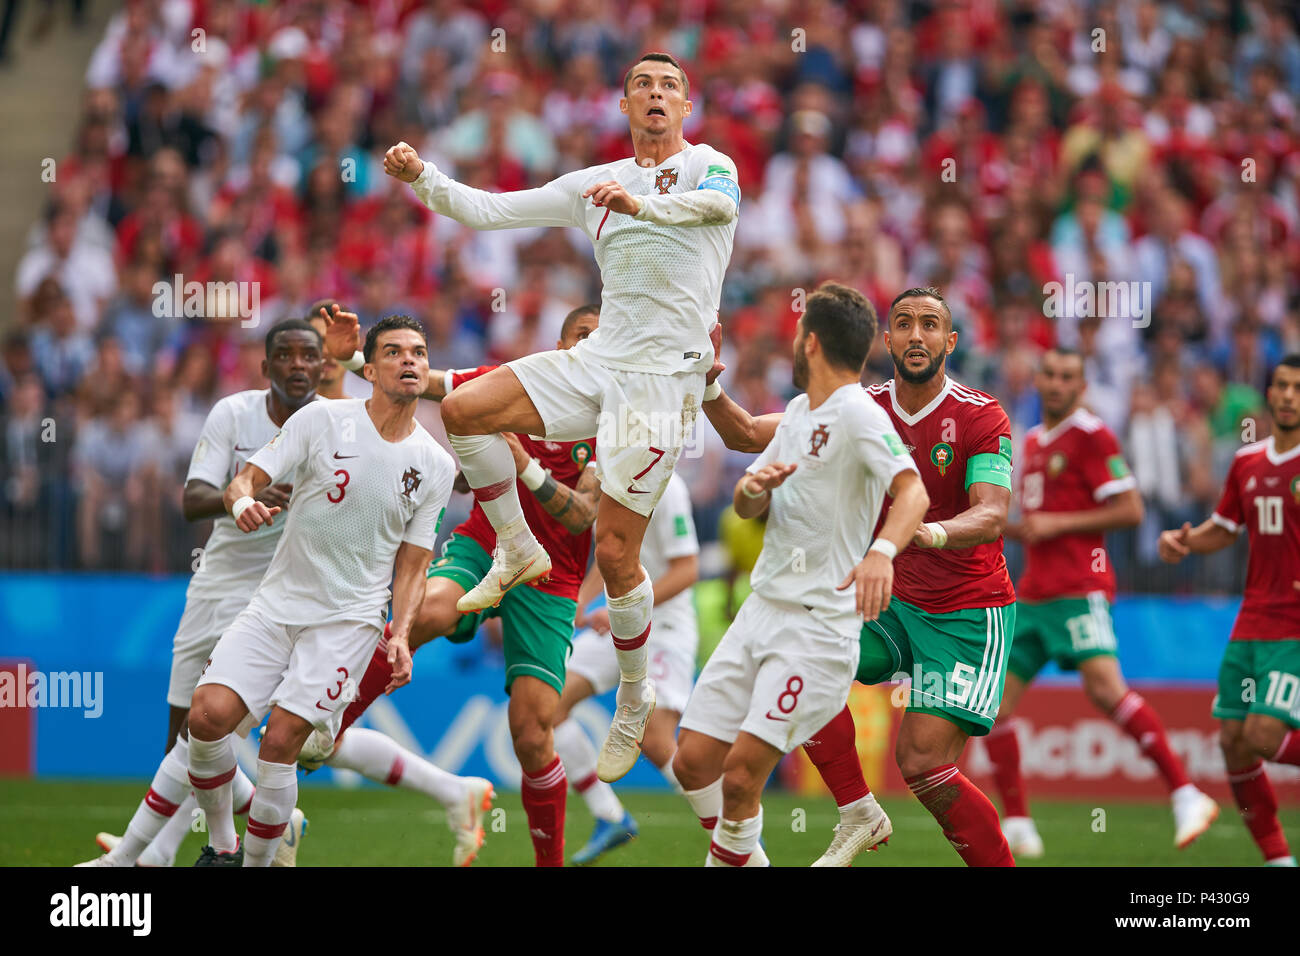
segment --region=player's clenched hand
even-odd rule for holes
[[[410,682],[412,671],[412,659],[407,636],[403,634],[390,634],[388,645],[388,662],[392,669],[392,676],[385,688],[385,694],[390,694],[398,688]]]
[[[591,198],[593,206],[603,206],[613,211],[628,215],[636,215],[641,207],[640,200],[630,195],[621,184],[615,181],[606,181],[590,187],[582,194],[583,198]]]
[[[1162,531],[1158,539],[1158,554],[1161,560],[1167,563],[1176,564],[1189,554],[1188,536],[1191,530],[1190,522],[1185,522],[1182,527],[1178,529]]]
[[[255,500],[280,510],[287,509],[293,487],[289,482],[269,485],[255,496]]]
[[[406,183],[412,183],[422,174],[424,166],[415,149],[403,141],[390,148],[385,154],[384,163],[385,173]]]
[[[253,503],[243,510],[236,522],[240,530],[247,533],[254,531],[260,526],[273,524],[272,518],[282,510],[277,506],[269,506],[255,499]]]
[[[911,544],[921,548],[930,548],[934,547],[934,539],[932,533],[925,523],[923,522],[914,533]]]
[[[590,614],[586,616],[585,625],[590,628],[601,634],[606,634],[610,633],[610,629],[609,614],[607,608],[602,607],[594,610]]]
[[[325,342],[325,349],[336,361],[346,361],[352,358],[355,352],[361,349],[362,341],[358,316],[354,313],[344,311],[335,303],[332,307],[332,312],[321,306],[320,313],[326,323]]]
[[[1020,539],[1029,544],[1034,544],[1054,538],[1059,535],[1054,519],[1050,514],[1041,512],[1033,512],[1025,515],[1018,528]]]
[[[892,592],[893,562],[880,551],[870,551],[862,561],[852,569],[846,578],[835,588],[842,591],[852,586],[856,587],[855,607],[857,612],[866,621],[876,620],[880,613],[888,608]]]
[[[752,492],[768,491],[781,485],[797,468],[797,464],[772,463],[749,475],[747,479],[747,485]]]

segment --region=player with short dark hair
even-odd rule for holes
[[[929,504],[913,461],[885,413],[860,387],[860,377],[876,324],[874,310],[861,294],[828,282],[809,298],[794,341],[794,386],[804,392],[791,401],[766,448],[735,487],[733,506],[742,519],[768,511],[763,547],[752,576],[753,590],[701,673],[683,715],[673,768],[697,816],[712,835],[706,866],[763,866],[761,796],[765,782],[780,760],[844,708],[858,664],[862,623],[891,613],[895,556],[910,542]]]
[[[1300,352],[1286,355],[1272,371],[1266,396],[1274,427],[1272,436],[1238,450],[1226,479],[1222,496],[1211,517],[1193,529],[1187,522],[1181,528],[1162,532],[1157,545],[1161,559],[1174,565],[1190,554],[1210,553],[1231,546],[1244,528],[1249,538],[1249,558],[1244,596],[1222,662],[1212,714],[1221,721],[1220,742],[1233,794],[1244,822],[1269,865],[1293,867],[1297,865],[1277,817],[1278,800],[1264,769],[1264,761],[1300,766],[1300,428]]]
[[[1033,858],[1043,855],[1043,843],[1028,812],[1013,714],[1020,697],[1043,666],[1052,659],[1063,669],[1079,671],[1085,693],[1095,706],[1135,740],[1143,753],[1155,763],[1171,794],[1177,848],[1189,846],[1218,817],[1217,803],[1191,783],[1181,762],[1171,749],[1159,716],[1140,694],[1127,686],[1120,670],[1110,610],[1116,580],[1103,540],[1103,532],[1139,525],[1143,512],[1141,496],[1114,434],[1082,404],[1087,385],[1082,356],[1073,349],[1055,348],[1044,353],[1036,378],[1044,420],[1026,433],[1019,480],[1021,519],[1005,532],[1025,545],[1025,571],[1017,585],[1016,628],[998,720],[985,742],[1003,805],[1002,829],[1015,856]]]
[[[436,212],[479,230],[556,225],[581,228],[593,244],[603,283],[601,328],[574,349],[531,354],[484,375],[447,398],[441,413],[464,474],[498,538],[490,572],[457,603],[465,613],[492,607],[512,588],[547,577],[550,561],[523,517],[506,432],[542,435],[552,441],[583,440],[596,434],[601,444],[602,493],[594,553],[603,577],[621,676],[616,714],[598,761],[598,776],[611,783],[634,765],[655,700],[654,685],[646,672],[653,589],[638,556],[649,517],[666,486],[697,413],[715,357],[709,333],[716,324],[722,282],[732,250],[740,199],[735,162],[707,145],[686,143],[681,126],[693,109],[684,72],[671,56],[642,56],[631,66],[619,107],[628,120],[635,156],[566,174],[539,188],[496,194],[472,189],[450,179],[403,142],[387,150],[385,173],[412,185],[417,197]]]
[[[992,803],[955,765],[969,736],[988,734],[997,713],[1015,621],[1015,595],[1002,551],[1001,538],[1011,496],[1011,441],[1009,420],[993,396],[959,384],[946,373],[946,358],[958,343],[948,306],[937,289],[908,288],[892,302],[886,340],[896,375],[887,383],[870,386],[866,392],[883,408],[919,467],[930,502],[925,519],[895,563],[894,597],[888,608],[861,628],[857,680],[866,684],[884,683],[903,673],[913,678],[910,704],[900,724],[895,756],[906,782],[968,865],[1015,865]],[[863,779],[851,711],[846,707],[806,743],[805,750],[836,798],[841,818],[830,847],[814,866],[848,866],[857,854],[886,840],[893,828]],[[724,395],[703,407],[729,448],[749,451],[770,435],[775,416],[752,417]]]

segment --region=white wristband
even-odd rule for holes
[[[532,458],[529,463],[519,475],[519,480],[531,491],[536,491],[545,481],[547,474],[538,459]]]
[[[716,380],[707,386],[703,393],[702,402],[709,402],[717,399],[722,393],[722,387],[719,381]]]
[[[365,363],[364,354],[360,351],[356,351],[350,359],[340,362],[340,365],[348,371],[358,371]]]
[[[940,522],[936,522],[926,523],[925,527],[930,531],[932,538],[931,548],[942,548],[946,545],[948,538],[948,534]]]
[[[767,488],[757,493],[753,493],[749,490],[748,479],[748,475],[745,480],[741,484],[741,491],[747,498],[756,499],[763,497],[763,495],[767,494]]]
[[[237,521],[246,509],[254,504],[254,498],[246,495],[238,499],[233,505],[231,511],[232,517]]]
[[[886,539],[878,538],[870,546],[869,551],[876,551],[882,553],[892,562],[898,553],[898,547],[892,542]]]
[[[454,385],[453,377],[454,373],[454,369],[447,369],[444,373],[443,381],[444,391],[444,396],[449,394],[453,391]]]

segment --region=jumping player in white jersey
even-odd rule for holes
[[[592,241],[604,284],[600,328],[574,349],[528,355],[459,388],[442,403],[443,420],[469,486],[496,531],[498,544],[489,573],[456,606],[464,613],[495,606],[510,588],[547,576],[551,561],[523,519],[512,453],[501,432],[520,432],[562,442],[597,436],[603,476],[595,549],[607,596],[611,627],[621,675],[616,716],[597,763],[601,780],[615,781],[634,765],[655,698],[645,647],[651,621],[652,587],[639,562],[641,540],[699,408],[715,356],[708,334],[716,323],[722,278],[730,258],[740,199],[735,163],[707,145],[686,143],[681,124],[692,108],[686,74],[672,56],[655,52],[642,57],[627,71],[620,109],[628,117],[635,157],[566,174],[540,188],[499,194],[472,189],[448,178],[406,143],[396,144],[385,155],[385,172],[409,184],[430,209],[477,229],[552,226],[580,227]]]
[[[733,507],[743,519],[769,511],[763,547],[751,577],[753,590],[704,668],[682,718],[674,769],[689,802],[712,838],[706,866],[767,865],[761,845],[763,785],[782,757],[809,738],[844,707],[858,663],[858,636],[864,619],[873,621],[890,603],[895,555],[910,544],[930,502],[916,468],[886,414],[861,388],[860,376],[878,323],[873,308],[859,292],[827,282],[808,298],[794,343],[794,385],[807,391],[790,402],[770,444],[736,485]],[[887,494],[893,499],[878,536],[871,538]]]
[[[245,536],[224,511],[222,491],[252,453],[266,444],[295,412],[316,400],[323,366],[322,337],[303,320],[288,320],[271,327],[266,337],[263,373],[271,383],[269,389],[243,391],[219,400],[208,415],[193,454],[182,498],[182,510],[187,520],[216,519],[188,586],[185,607],[174,638],[171,673],[167,697],[170,709],[166,754],[123,836],[100,832],[96,840],[106,854],[89,863],[104,866],[170,866],[191,825],[195,803],[187,774],[189,740],[185,721],[200,673],[222,633],[243,609],[270,561],[284,525],[280,521]],[[237,767],[231,782],[234,812],[246,813],[254,791],[253,783]],[[292,475],[262,489],[256,498],[269,507],[286,507],[292,490]],[[303,826],[295,819],[292,851]]]
[[[256,501],[253,496],[285,475],[296,475],[293,505],[271,563],[252,599],[219,641],[194,693],[190,714],[189,777],[206,818],[210,842],[199,865],[267,865],[297,799],[296,758],[313,727],[334,736],[353,686],[384,631],[391,578],[393,611],[389,649],[395,687],[409,682],[411,669],[408,635],[420,601],[439,521],[451,490],[455,464],[414,418],[416,401],[428,386],[427,340],[417,321],[405,316],[389,316],[372,327],[365,342],[365,376],[375,388],[371,399],[319,403],[305,409],[253,456],[226,489],[224,501],[238,528],[247,534],[274,520],[280,509]],[[229,785],[236,768],[231,734],[253,727],[270,711],[259,754],[257,786],[243,843],[235,835]]]
[[[650,519],[640,556],[654,591],[652,630],[648,643],[649,673],[656,684],[657,706],[648,724],[642,747],[646,755],[676,789],[680,790],[670,764],[676,748],[676,728],[693,687],[699,632],[691,590],[699,575],[699,548],[688,485],[675,473]],[[584,628],[575,637],[555,726],[555,745],[573,788],[579,792],[597,821],[592,836],[572,861],[583,866],[637,836],[638,827],[609,784],[596,778],[596,750],[577,721],[567,719],[573,707],[586,698],[615,689],[620,677],[615,651],[610,638],[608,612],[602,606],[586,617]],[[589,577],[599,589],[598,571],[594,568]],[[588,582],[584,582],[580,605],[588,592]]]

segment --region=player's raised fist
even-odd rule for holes
[[[324,307],[319,311],[326,324],[325,343],[325,350],[337,361],[348,361],[361,346],[362,341],[358,316],[354,313],[343,311],[337,304],[333,304],[332,313]]]
[[[1191,552],[1187,542],[1191,529],[1190,522],[1185,522],[1181,528],[1163,531],[1158,538],[1158,554],[1161,560],[1170,564],[1177,564]]]
[[[384,169],[387,174],[407,183],[412,183],[422,174],[424,166],[415,149],[405,142],[400,142],[388,150],[384,159]]]

